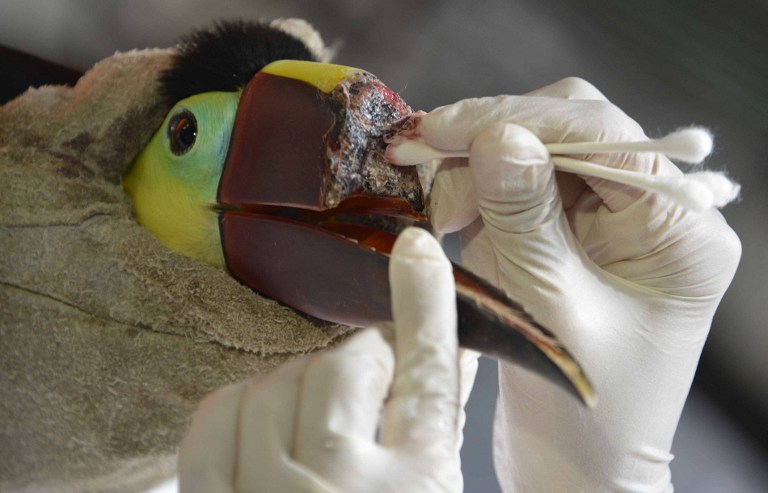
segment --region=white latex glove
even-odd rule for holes
[[[495,459],[497,474],[504,491],[587,491],[655,492],[672,490],[669,467],[671,443],[715,309],[732,278],[740,256],[740,242],[716,209],[694,214],[656,195],[603,180],[556,174],[543,143],[646,140],[643,130],[591,85],[579,79],[567,79],[527,95],[461,101],[423,116],[412,138],[444,151],[469,151],[469,169],[461,159],[446,160],[432,190],[433,225],[442,232],[461,230],[462,258],[470,269],[511,293],[541,323],[555,332],[584,367],[598,394],[599,405],[592,411],[538,376],[508,364],[500,365],[500,394],[495,425]],[[660,175],[681,173],[667,158],[656,154],[613,154],[576,156],[602,165]],[[390,157],[398,157],[396,144],[389,149]]]
[[[462,491],[459,451],[463,418],[457,349],[455,290],[451,267],[436,240],[423,230],[406,229],[397,240],[393,249],[390,269],[394,322],[394,343],[388,342],[379,330],[366,328],[336,349],[291,362],[269,375],[224,388],[207,397],[197,412],[181,448],[179,462],[180,488],[182,492],[455,492]]]

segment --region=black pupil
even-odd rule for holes
[[[171,150],[174,154],[179,155],[186,153],[194,144],[197,136],[197,124],[194,115],[190,112],[185,110],[180,112],[173,116],[169,123],[168,130]]]

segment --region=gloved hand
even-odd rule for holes
[[[459,451],[462,439],[463,405],[468,389],[461,389],[458,365],[455,293],[452,270],[437,241],[423,230],[406,229],[397,240],[392,253],[390,269],[394,322],[394,342],[388,342],[378,329],[365,329],[334,350],[290,362],[270,375],[221,389],[207,398],[199,408],[181,448],[179,462],[180,490],[184,492],[215,492],[254,491],[283,492],[315,491],[352,492],[443,492],[462,491]],[[470,359],[468,382],[474,376]]]
[[[469,160],[447,159],[432,188],[433,223],[438,232],[461,231],[463,261],[472,270],[511,293],[541,323],[555,332],[584,367],[598,394],[598,407],[591,411],[559,389],[530,372],[502,363],[500,367],[500,394],[495,425],[495,458],[497,474],[504,491],[670,491],[670,446],[715,309],[732,278],[740,256],[740,242],[716,209],[701,213],[688,212],[659,196],[608,181],[557,174],[542,143],[646,140],[643,130],[591,85],[579,79],[567,79],[527,95],[467,100],[436,110],[420,118],[413,138],[444,151],[469,151]],[[612,154],[577,156],[607,166],[660,175],[681,173],[667,158],[656,154]],[[396,144],[389,149],[390,156],[398,156]]]

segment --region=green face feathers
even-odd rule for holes
[[[263,23],[237,21],[217,23],[212,28],[195,32],[181,40],[171,67],[160,76],[161,89],[166,100],[175,105],[166,118],[162,126],[136,160],[131,171],[124,179],[124,186],[133,199],[137,219],[168,247],[197,259],[222,267],[224,263],[215,206],[218,185],[228,149],[234,120],[242,89],[261,68],[272,61],[283,59],[313,60],[314,56],[301,40]]]
[[[223,261],[216,210],[216,200],[218,185],[228,149],[234,120],[240,96],[240,92],[210,92],[189,97],[177,103],[169,113],[161,127],[138,157],[130,173],[125,177],[124,186],[132,198],[138,221],[169,247],[194,258],[222,267]]]

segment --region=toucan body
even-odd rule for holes
[[[313,317],[354,326],[368,326],[391,318],[388,279],[388,256],[397,233],[404,225],[425,222],[429,217],[416,169],[392,166],[384,159],[385,139],[406,124],[412,111],[405,102],[370,73],[349,67],[296,59],[296,39],[261,26],[255,31],[239,25],[222,25],[187,42],[178,65],[163,80],[177,100],[162,126],[138,158],[124,183],[133,200],[138,220],[170,248],[222,268],[259,293],[275,299]],[[459,338],[461,345],[521,365],[540,373],[587,402],[594,400],[591,387],[579,366],[559,341],[505,294],[459,266],[454,266],[459,316]],[[216,74],[241,73],[240,82],[198,87],[195,78],[211,78],[196,57],[211,57]],[[245,56],[260,48],[265,54],[259,62],[238,60],[232,46],[248,44]],[[240,72],[223,68],[229,55]],[[184,93],[172,89],[189,86]]]

